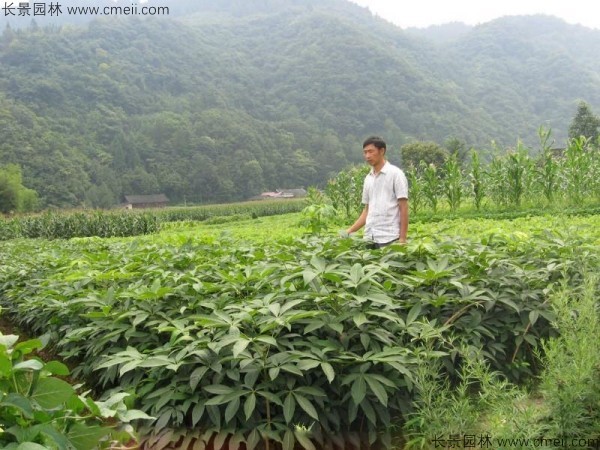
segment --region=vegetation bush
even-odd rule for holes
[[[195,442],[199,445],[243,442],[248,450],[270,440],[291,449],[296,443],[310,450],[313,445],[372,445],[376,440],[390,446],[392,424],[402,423],[411,413],[421,366],[437,367],[454,382],[460,381],[464,346],[479,349],[489,368],[512,380],[527,380],[539,370],[534,350],[553,333],[550,323],[556,318],[547,301],[553,285],[580,280],[583,261],[598,268],[598,255],[591,242],[554,233],[531,236],[493,232],[478,240],[457,238],[416,241],[374,252],[364,249],[362,242],[349,239],[313,238],[265,247],[239,243],[186,244],[178,246],[140,242],[104,242],[100,240],[61,243],[8,242],[4,249],[0,282],[3,304],[18,322],[37,332],[47,332],[60,354],[77,365],[74,373],[90,381],[99,392],[116,387],[136,396],[138,407],[157,420],[143,431],[148,443]]]
[[[4,449],[22,450],[65,449],[88,450],[112,447],[116,443],[129,443],[134,439],[133,428],[127,423],[137,419],[153,419],[142,412],[126,408],[124,400],[129,394],[113,394],[104,401],[95,401],[86,393],[77,395],[76,388],[62,378],[70,374],[67,366],[57,361],[45,362],[35,357],[25,357],[43,346],[41,341],[37,339],[18,342],[19,337],[15,335],[4,335],[0,332],[0,446]]]

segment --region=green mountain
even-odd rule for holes
[[[22,167],[24,184],[39,193],[45,206],[108,206],[116,204],[124,194],[166,193],[173,202],[218,202],[245,199],[263,190],[323,184],[329,176],[349,164],[361,161],[361,141],[369,134],[382,134],[390,144],[390,157],[397,160],[399,146],[414,140],[434,140],[441,143],[452,137],[485,152],[493,140],[501,145],[514,145],[518,137],[535,147],[539,125],[550,126],[559,145],[564,141],[579,100],[585,100],[594,109],[600,109],[600,60],[595,56],[600,45],[600,32],[567,24],[555,18],[541,16],[504,18],[466,30],[455,27],[451,39],[440,39],[440,30],[430,35],[405,31],[344,0],[166,0],[143,3],[148,6],[169,6],[168,16],[95,15],[67,16],[65,0],[62,15],[42,18],[4,18],[4,31],[0,40],[0,164],[15,163]],[[131,5],[131,2],[94,2],[99,6]],[[86,6],[83,0],[70,0],[70,6]]]

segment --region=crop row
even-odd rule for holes
[[[135,395],[138,408],[157,418],[150,428],[143,429],[149,448],[162,448],[171,443],[215,446],[244,444],[250,450],[263,441],[277,442],[290,450],[297,444],[311,450],[314,444],[365,447],[379,439],[389,447],[391,425],[400,423],[411,410],[415,394],[413,382],[418,366],[438,359],[449,374],[458,375],[462,348],[481,348],[489,365],[512,379],[524,379],[537,369],[534,351],[542,339],[552,334],[548,294],[556,284],[565,281],[577,285],[585,266],[599,267],[598,249],[588,239],[551,233],[527,237],[498,233],[478,239],[440,238],[434,242],[415,240],[406,246],[394,246],[381,251],[370,251],[353,239],[303,239],[291,245],[275,244],[266,248],[240,243],[158,245],[142,241],[109,243],[97,239],[62,242],[8,242],[0,254],[0,302],[20,324],[37,334],[47,334],[62,356],[76,365],[75,373],[100,392],[119,389]]]
[[[565,149],[551,149],[548,135],[541,135],[542,149],[536,154],[519,142],[516,148],[503,152],[497,151],[489,163],[482,161],[477,151],[471,151],[469,161],[460,161],[457,155],[453,154],[444,161],[428,164],[423,160],[417,165],[402,166],[408,178],[411,216],[422,212],[435,216],[441,211],[455,213],[465,206],[478,212],[485,209],[500,210],[517,210],[524,206],[562,206],[578,207],[600,201],[600,150],[595,142],[584,138],[571,140]],[[336,210],[348,216],[355,216],[362,208],[361,202],[363,180],[369,169],[365,167],[354,167],[340,173],[329,181],[326,192]]]
[[[164,222],[217,220],[229,217],[259,217],[297,212],[303,208],[303,202],[299,199],[280,201],[260,201],[232,204],[200,206],[185,208],[172,208],[158,209],[147,212],[119,211],[65,212],[48,212],[43,214],[5,219],[0,218],[0,241],[18,238],[27,238],[68,239],[74,237],[119,237],[143,235],[157,232]]]

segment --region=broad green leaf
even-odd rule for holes
[[[285,431],[285,432],[282,444],[282,450],[294,450],[296,440],[293,432],[289,429]]]
[[[294,430],[294,434],[298,443],[306,450],[316,450],[316,449],[309,437],[304,430]]]
[[[529,318],[531,325],[534,325],[537,321],[539,317],[539,311],[535,310],[531,310],[529,314]]]
[[[352,282],[356,285],[360,283],[360,282],[364,276],[364,272],[363,268],[360,263],[356,263],[351,267],[350,274],[350,278]]]
[[[151,416],[140,410],[131,409],[133,410],[128,410],[122,413],[120,412],[116,415],[122,422],[129,422],[135,420],[151,420],[156,419]]]
[[[6,356],[2,355],[0,355],[0,379],[4,377],[7,377],[12,374],[12,363],[10,359]]]
[[[190,378],[189,383],[192,391],[194,391],[201,380],[208,370],[208,367],[204,366],[202,366],[195,369],[190,376]]]
[[[60,450],[68,450],[72,448],[72,445],[64,434],[56,429],[50,424],[47,423],[40,426],[39,429],[40,434],[47,436],[54,446]]]
[[[199,421],[203,415],[205,410],[205,406],[204,403],[197,403],[192,410],[192,426],[195,426]]]
[[[407,326],[414,322],[416,318],[417,318],[421,311],[421,305],[420,303],[416,303],[411,309],[408,314],[407,316],[406,323]]]
[[[364,377],[371,390],[382,404],[387,407],[388,400],[388,396],[386,391],[382,384],[373,377],[367,374]]]
[[[28,398],[16,393],[9,393],[0,403],[0,407],[6,407],[8,406],[16,408],[27,418],[33,418],[33,409],[31,404]]]
[[[137,367],[146,368],[150,368],[168,366],[174,363],[174,361],[166,357],[162,357],[151,357],[145,360],[138,362]]]
[[[108,434],[110,430],[99,426],[88,425],[80,423],[76,423],[71,428],[67,434],[69,440],[76,450],[92,450],[98,447],[100,440]]]
[[[88,408],[92,413],[93,414],[99,416],[101,415],[101,410],[97,403],[91,398],[90,397],[86,397],[84,398],[80,396],[80,400],[81,398],[85,403]]]
[[[358,376],[355,380],[352,385],[351,390],[351,394],[355,405],[359,405],[363,400],[366,394],[366,383],[363,376]]]
[[[318,366],[319,366],[320,362],[318,360],[314,359],[306,359],[299,361],[297,364],[297,366],[300,370],[305,371],[310,370]]]
[[[326,376],[330,384],[331,383],[332,383],[335,377],[335,372],[331,364],[324,362],[322,363],[321,364],[321,368]]]
[[[26,442],[19,444],[16,448],[16,450],[48,450],[48,448],[39,444],[31,442]]]
[[[268,370],[270,380],[274,381],[278,376],[280,372],[280,368],[278,367],[273,367],[275,368],[270,368],[269,371]]]
[[[19,337],[18,335],[4,335],[0,334],[0,345],[2,345],[7,349],[11,349],[17,341],[18,341]]]
[[[364,313],[361,312],[353,316],[353,320],[357,327],[359,327],[369,321]]]
[[[231,401],[230,401],[225,410],[224,418],[226,423],[229,423],[237,413],[239,409],[240,405],[240,401],[239,397],[236,397],[236,398]]]
[[[249,434],[246,441],[246,449],[249,450],[254,450],[259,442],[261,438],[259,433],[257,429],[255,427]]]
[[[205,401],[205,405],[208,406],[218,406],[229,402],[229,399],[224,395],[216,395],[212,397]]]
[[[272,303],[268,305],[268,308],[273,315],[273,316],[278,317],[280,314],[281,309],[281,305],[278,303]]]
[[[119,373],[122,376],[127,373],[140,367],[140,360],[135,360],[129,362],[125,364],[120,368]]]
[[[41,378],[37,383],[31,396],[31,399],[37,402],[42,408],[51,409],[59,406],[67,401],[70,396],[75,394],[73,387],[68,383],[62,380],[54,378]]]
[[[131,394],[124,392],[118,392],[113,394],[109,397],[109,398],[102,402],[100,402],[107,406],[111,407],[120,403],[126,398],[130,396]]]
[[[277,346],[277,342],[273,337],[265,335],[261,335],[254,338],[254,340],[268,344],[268,345]]]
[[[342,324],[338,322],[331,322],[327,324],[329,327],[335,331],[340,334],[344,332],[343,324]]]
[[[520,308],[518,307],[516,303],[508,298],[504,297],[501,297],[497,300],[509,306],[515,310],[516,312],[520,312]]]
[[[323,258],[315,255],[310,259],[310,264],[319,272],[324,272],[327,267],[327,261]]]
[[[337,284],[341,284],[343,282],[343,278],[337,274],[331,272],[327,272],[322,274],[322,278],[333,282]]]
[[[37,371],[42,369],[44,365],[43,363],[39,361],[34,359],[29,359],[31,360],[22,361],[14,365],[13,368],[14,371],[27,370],[32,370]]]
[[[212,394],[221,395],[225,395],[231,393],[234,389],[231,387],[224,385],[218,384],[214,384],[216,385],[212,385],[204,386],[203,389]]]
[[[23,355],[28,354],[35,350],[43,348],[43,343],[38,339],[32,339],[16,344],[13,351],[19,352]],[[2,336],[0,336],[0,344],[2,343],[1,340]]]
[[[50,361],[44,365],[44,369],[54,375],[61,376],[66,376],[70,374],[68,367],[64,364],[57,361]]]
[[[296,400],[302,409],[310,416],[314,419],[318,421],[319,417],[317,411],[309,400],[305,397],[294,392],[294,396]]]
[[[315,397],[327,397],[327,395],[323,389],[310,386],[300,386],[295,389],[295,392]]]
[[[284,418],[285,420],[288,424],[292,422],[294,415],[296,406],[296,402],[292,393],[289,393],[286,397],[284,401],[284,408],[283,406]]]
[[[240,338],[234,345],[233,348],[233,355],[236,359],[239,355],[241,353],[247,348],[250,342],[249,340]]]
[[[270,392],[261,390],[262,391],[257,391],[257,393],[271,402],[275,403],[276,405],[283,406],[283,404],[279,397],[275,394]]]
[[[377,425],[377,419],[375,411],[372,406],[370,401],[367,399],[360,404],[361,408],[367,417],[370,422],[375,426]]]
[[[304,283],[306,285],[311,284],[309,283],[315,279],[318,275],[316,272],[307,269],[302,272]]]
[[[247,398],[244,404],[244,411],[246,420],[249,421],[255,409],[256,405],[256,395],[252,392]]]

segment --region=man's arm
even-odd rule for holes
[[[398,199],[398,204],[400,212],[400,232],[399,241],[406,244],[409,219],[408,200],[409,199],[403,198]]]
[[[363,227],[366,223],[366,221],[368,210],[368,205],[365,205],[365,206],[359,217],[353,225],[345,231],[349,234],[353,233],[357,231]]]

